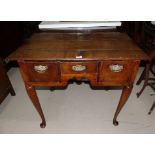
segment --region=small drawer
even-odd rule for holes
[[[102,81],[106,82],[110,82],[123,83],[127,83],[130,79],[130,77],[133,65],[131,61],[103,61],[105,62],[101,62],[99,74],[99,81],[104,82]]]
[[[61,80],[64,81],[62,80],[66,81],[70,79],[74,78],[78,80],[84,79],[93,80],[97,80],[98,63],[96,62],[64,62],[60,64],[61,72]]]
[[[97,63],[95,62],[63,62],[65,63],[61,63],[60,68],[61,66],[61,73],[64,74],[74,74],[89,73],[96,73],[97,71]]]
[[[33,82],[48,82],[52,81],[54,82],[59,81],[59,70],[58,65],[57,63],[53,63],[39,62],[26,62],[26,65],[29,76],[30,81]]]

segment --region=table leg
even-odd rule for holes
[[[11,87],[10,85],[10,94],[13,96],[17,95],[16,94],[10,82]]]
[[[155,107],[155,102],[154,102],[151,108],[152,109],[150,109],[148,114],[150,115]]]
[[[116,126],[119,124],[117,120],[117,117],[121,110],[125,104],[131,93],[133,86],[129,86],[131,87],[124,87],[122,91],[121,97],[118,105],[113,119],[113,124]]]
[[[41,128],[45,128],[46,124],[46,121],[42,110],[41,106],[39,102],[38,96],[37,96],[35,88],[33,86],[25,84],[26,89],[29,96],[34,106],[38,112],[42,120],[42,123],[40,125]]]
[[[139,79],[136,84],[137,85],[139,85],[142,81],[143,79],[144,81],[145,76],[146,68],[145,68],[142,73]]]
[[[146,65],[145,74],[145,78],[143,86],[141,90],[139,90],[141,91],[137,93],[137,97],[141,97],[140,96],[144,90],[148,83],[149,77],[150,64],[148,64]]]

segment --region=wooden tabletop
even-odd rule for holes
[[[75,57],[82,54],[82,60],[130,60],[132,59],[137,60],[148,60],[148,56],[129,38],[126,34],[117,32],[99,32],[86,34],[78,33],[54,33],[43,32],[39,33],[35,33],[30,39],[25,40],[21,47],[20,47],[8,57],[8,60],[16,60],[20,61],[25,60],[80,60]]]

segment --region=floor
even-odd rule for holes
[[[118,133],[155,133],[155,109],[150,116],[147,114],[154,100],[154,96],[150,96],[153,92],[149,87],[145,89],[144,93],[137,100],[136,92],[139,91],[142,85],[138,86],[135,85],[132,93],[127,103],[121,112],[118,118],[120,122],[119,126],[113,126],[112,121],[113,116],[121,94],[121,90],[111,90],[107,91],[103,90],[92,90],[89,85],[84,83],[80,85],[75,84],[75,83],[68,85],[68,88],[64,90],[58,90],[50,91],[49,89],[41,90],[42,89],[37,90],[38,95],[46,118],[47,124],[46,128],[41,129],[39,125],[41,121],[31,102],[26,93],[23,82],[20,75],[18,68],[12,68],[8,73],[9,77],[14,88],[16,93],[15,98],[10,95],[6,98],[0,106],[0,133],[62,133]],[[137,77],[138,78],[144,68],[140,68]]]

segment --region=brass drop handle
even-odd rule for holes
[[[34,70],[39,73],[44,73],[48,70],[48,66],[46,65],[36,65],[35,67],[34,65]]]
[[[80,65],[74,65],[76,66],[72,66],[72,70],[78,72],[86,70],[86,66]]]
[[[123,65],[115,64],[113,64],[109,66],[110,70],[113,72],[121,72],[123,69],[124,68]]]

